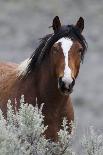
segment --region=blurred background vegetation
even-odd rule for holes
[[[63,23],[68,24],[75,24],[80,16],[84,17],[85,21],[85,28],[83,33],[88,43],[88,50],[85,57],[84,63],[81,67],[80,73],[76,83],[74,91],[72,95],[75,112],[75,116],[77,123],[77,135],[75,143],[75,147],[79,150],[78,142],[80,138],[81,134],[88,126],[92,125],[99,129],[103,132],[103,90],[103,32],[103,0],[0,0],[0,61],[10,61],[19,63],[31,55],[34,50],[38,44],[38,39],[44,36],[44,35],[52,32],[52,29],[47,28],[52,25],[52,20],[54,16],[58,15]]]

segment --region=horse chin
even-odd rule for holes
[[[69,96],[73,91],[73,89],[68,89],[64,88],[66,89],[59,88],[61,94],[67,96]]]
[[[63,92],[63,93],[65,96],[69,96],[73,91],[73,88],[72,90],[68,90]]]

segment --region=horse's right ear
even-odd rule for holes
[[[60,29],[61,25],[61,24],[60,20],[58,16],[54,17],[52,25],[54,32],[54,33]]]
[[[83,17],[80,17],[75,26],[79,29],[81,33],[82,33],[82,32],[84,28],[84,21]]]

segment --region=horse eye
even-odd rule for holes
[[[81,49],[78,50],[78,54],[79,52],[80,56],[83,51],[82,47]]]
[[[53,52],[56,54],[58,51],[59,50],[55,47],[54,46]]]

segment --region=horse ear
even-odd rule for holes
[[[80,17],[75,26],[79,29],[81,33],[82,33],[82,32],[84,28],[84,19],[81,17]]]
[[[58,16],[54,17],[52,26],[54,31],[55,32],[59,30],[61,26],[61,24],[60,20]]]

